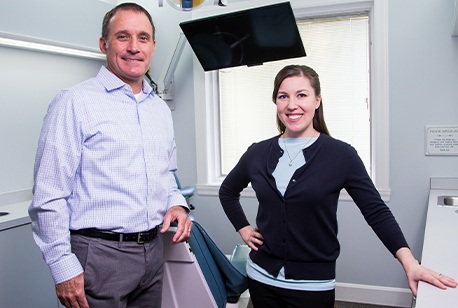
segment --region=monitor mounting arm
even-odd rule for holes
[[[186,38],[182,32],[180,35],[178,41],[173,53],[170,53],[168,58],[165,63],[170,63],[163,68],[159,77],[157,85],[157,93],[169,106],[173,111],[174,107],[174,101],[173,103],[175,89],[174,84],[174,74],[186,42]]]

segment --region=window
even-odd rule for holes
[[[344,1],[340,4],[323,0],[316,6],[307,5],[306,1],[291,1],[301,33],[308,33],[302,37],[308,54],[303,63],[312,67],[317,71],[321,79],[325,118],[332,136],[352,144],[358,151],[384,200],[389,201],[390,192],[388,182],[388,114],[386,57],[387,53],[386,29],[387,9],[384,1]],[[287,63],[298,63],[298,59],[293,59],[250,68],[243,67],[204,73],[196,59],[194,66],[196,113],[196,131],[198,174],[197,190],[199,194],[216,196],[222,179],[238,160],[240,156],[252,142],[259,141],[277,134],[275,123],[275,106],[270,99],[274,75]],[[328,54],[321,59],[310,55],[324,52],[312,50],[306,39],[318,31],[326,31],[336,34],[337,29],[348,32],[348,30],[364,32],[365,40],[353,42],[347,46],[360,46],[357,57],[364,57],[363,66],[356,65],[348,60],[348,66],[341,69],[358,72],[358,79],[352,75],[354,82],[359,84],[364,93],[358,93],[359,99],[351,98],[345,101],[357,102],[357,121],[342,122],[342,117],[334,116],[333,112],[340,114],[339,106],[331,106],[333,101],[340,102],[343,91],[330,83],[333,76],[328,68],[334,66],[333,57]],[[253,103],[255,110],[262,108],[263,115],[239,111],[233,102],[227,103],[224,99],[234,99],[235,94],[249,97],[254,96]],[[248,85],[246,93],[240,89],[233,91],[230,87],[236,87],[235,83],[255,81],[257,86],[262,85],[266,90],[249,91],[252,85]],[[254,129],[247,126],[254,115],[260,122],[255,124],[264,129]],[[330,18],[325,22],[319,24],[317,16],[345,16],[345,18]],[[257,73],[258,78],[240,77],[242,72]],[[241,140],[239,136],[249,129],[251,135],[245,140]],[[255,196],[251,189],[246,189],[243,196]],[[344,191],[341,195],[342,200],[350,199]],[[356,127],[351,131],[353,123],[361,123],[362,127]],[[354,137],[356,132],[365,132],[365,135]],[[258,103],[254,102],[258,96],[263,96]],[[328,52],[332,47],[312,47],[323,48]],[[347,44],[339,44],[342,49]],[[338,99],[332,98],[333,94],[337,95]],[[367,69],[370,64],[370,77]],[[235,124],[236,117],[240,124]],[[360,145],[358,140],[365,140]],[[367,37],[371,38],[369,45]],[[332,37],[328,40],[337,40]],[[220,102],[220,93],[223,98]],[[342,37],[342,33],[337,36]]]
[[[275,119],[276,108],[271,99],[271,94],[276,73],[287,64],[303,64],[314,68],[320,76],[326,123],[333,137],[351,143],[357,150],[370,174],[370,148],[369,73],[368,14],[367,12],[354,16],[346,16],[315,18],[311,20],[301,20],[297,22],[308,57],[264,63],[262,66],[250,67],[245,66],[219,70],[218,75],[219,86],[221,167],[220,173],[223,177],[234,167],[240,157],[251,143],[265,139],[277,134]]]

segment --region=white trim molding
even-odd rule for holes
[[[455,0],[454,9],[454,14],[452,28],[452,36],[458,37],[458,0]]]
[[[371,34],[371,67],[373,78],[370,79],[372,83],[371,88],[372,101],[371,108],[372,130],[372,139],[377,141],[372,143],[372,156],[371,160],[372,174],[372,178],[384,201],[389,203],[391,192],[389,181],[389,89],[389,72],[388,68],[389,64],[388,47],[388,1],[378,0],[374,0],[374,6],[371,12],[372,25]]]

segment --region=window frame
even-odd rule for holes
[[[371,104],[371,177],[384,202],[390,202],[391,191],[389,185],[389,93],[388,66],[388,1],[380,0],[367,1],[349,0],[290,0],[296,18],[311,17],[369,11],[370,27],[370,58],[371,78],[370,82]],[[197,180],[196,186],[198,195],[217,196],[220,185],[224,178],[220,171],[220,147],[218,75],[216,71],[204,72],[195,55],[193,61],[196,143]],[[279,1],[263,1],[246,1],[232,4],[223,13],[281,2]],[[218,14],[223,14],[220,8],[211,7],[193,12],[193,18],[200,18]],[[242,193],[242,197],[256,197],[252,187],[247,187]],[[346,191],[342,191],[339,200],[348,201],[352,200]]]

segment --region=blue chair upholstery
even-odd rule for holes
[[[225,307],[227,303],[234,303],[238,301],[241,295],[248,287],[245,275],[243,275],[219,249],[200,224],[195,221],[193,221],[192,235],[189,240],[189,244],[198,262],[203,274],[212,293],[219,308]]]

